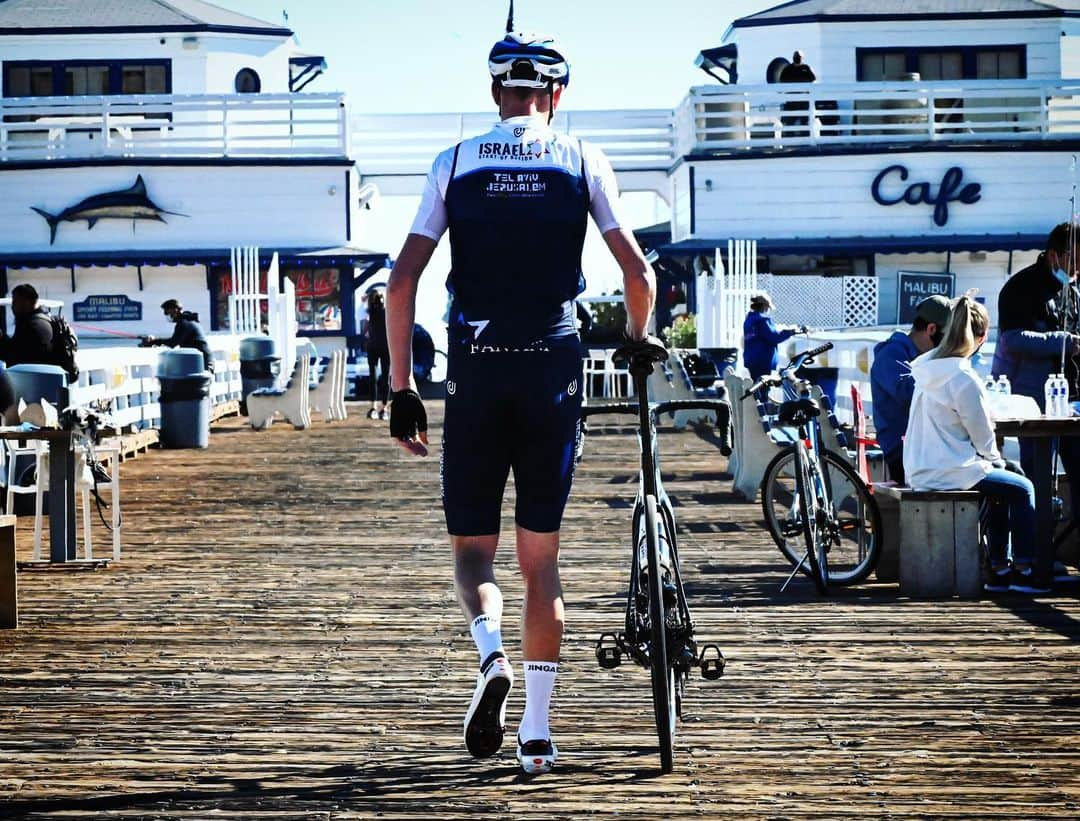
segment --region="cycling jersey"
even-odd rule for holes
[[[451,247],[451,271],[446,282],[453,299],[449,335],[452,345],[515,346],[574,333],[573,299],[585,289],[580,260],[589,213],[602,233],[621,226],[615,211],[617,192],[613,171],[603,154],[578,140],[558,133],[529,116],[505,119],[485,134],[467,140],[439,155],[430,172],[420,208],[411,231],[437,241],[449,227]]]
[[[602,233],[621,227],[615,208],[617,189],[612,168],[602,153],[527,116],[505,119],[484,135],[467,140],[439,155],[432,168],[418,215],[410,231],[437,241],[449,229],[452,267],[446,283],[453,299],[450,313],[446,407],[442,445],[442,495],[448,530],[454,536],[497,534],[505,485],[511,469],[515,477],[517,525],[538,533],[558,531],[570,489],[581,402],[582,363],[575,327],[574,299],[584,289],[581,255],[589,215]]]

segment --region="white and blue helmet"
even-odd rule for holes
[[[490,73],[504,87],[547,88],[555,82],[568,86],[570,65],[557,47],[553,38],[522,32],[508,32],[490,51],[488,61]],[[536,76],[532,78],[512,77],[512,70],[523,62],[528,63]]]

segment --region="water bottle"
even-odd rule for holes
[[[997,392],[1003,395],[1011,395],[1011,386],[1008,378],[1005,374],[1001,374],[997,383]]]
[[[1058,414],[1060,418],[1069,418],[1072,414],[1072,409],[1069,402],[1069,384],[1064,374],[1058,374],[1059,391],[1058,392],[1059,410]]]
[[[994,377],[991,375],[987,376],[984,382],[984,388],[987,394],[994,394],[996,391],[996,383]]]
[[[1056,375],[1050,374],[1047,378],[1044,384],[1044,416],[1050,418],[1056,417],[1057,386]]]

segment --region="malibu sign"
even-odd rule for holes
[[[935,193],[930,182],[915,182],[903,187],[909,177],[909,171],[904,165],[896,164],[888,167],[877,174],[872,183],[871,190],[874,201],[883,206],[889,206],[905,203],[911,205],[925,204],[934,207],[934,223],[939,226],[946,226],[949,215],[949,203],[973,204],[981,200],[981,185],[977,183],[964,183],[962,168],[953,166],[946,171]]]

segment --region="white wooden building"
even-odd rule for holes
[[[0,8],[0,293],[28,281],[44,296],[63,300],[81,338],[112,333],[161,333],[168,329],[158,305],[173,296],[200,315],[205,327],[224,331],[232,246],[259,246],[264,270],[274,252],[280,253],[282,275],[295,281],[301,333],[336,339],[354,332],[354,290],[364,277],[387,262],[386,254],[351,247],[360,208],[358,176],[350,153],[346,104],[342,93],[314,93],[307,87],[326,67],[322,56],[299,53],[291,30],[194,0],[4,0]]]
[[[977,286],[995,315],[997,291],[1008,276],[1033,261],[1053,226],[1073,216],[1080,132],[1080,52],[1080,3],[1075,0],[925,0],[915,3],[898,0],[798,0],[734,21],[717,47],[701,51],[697,64],[722,82],[693,88],[675,113],[676,152],[670,175],[673,188],[670,239],[655,242],[662,254],[687,267],[695,253],[710,254],[730,238],[758,240],[758,267],[790,296],[781,313],[794,319],[801,308],[789,299],[812,289],[810,276],[876,278],[876,315],[864,315],[859,324],[903,324],[911,302],[930,288],[946,287],[953,295]],[[812,83],[775,82],[797,49],[818,78]]]

